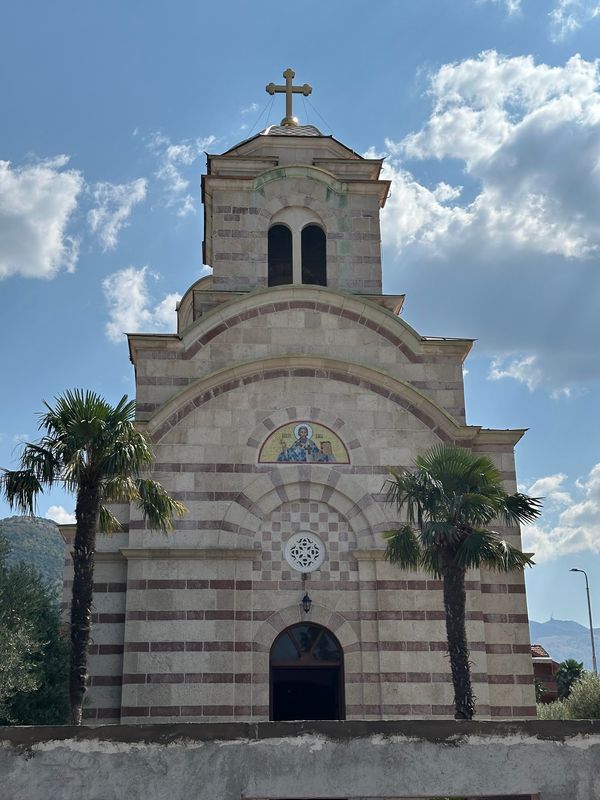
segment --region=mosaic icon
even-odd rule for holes
[[[297,421],[285,424],[271,433],[264,443],[260,451],[258,461],[263,463],[350,463],[348,452],[341,440],[333,430],[315,422]]]

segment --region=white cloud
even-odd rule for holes
[[[504,6],[508,14],[511,15],[519,13],[521,10],[521,0],[477,0],[477,4],[482,4],[486,2],[492,2],[498,5]]]
[[[258,110],[259,106],[256,102],[252,102],[249,106],[242,109],[241,112],[242,116],[247,114],[256,112]]]
[[[176,304],[182,296],[176,293],[171,293],[155,304],[148,287],[148,278],[159,278],[156,274],[151,272],[147,266],[137,269],[131,266],[108,276],[103,282],[103,290],[109,309],[109,320],[106,326],[107,337],[114,342],[122,341],[124,332],[170,332],[176,329]]]
[[[594,19],[600,17],[600,2],[597,0],[558,0],[556,5],[549,14],[550,22],[551,38],[555,41],[561,41]]]
[[[600,202],[600,101],[598,64],[574,55],[562,68],[535,64],[532,56],[507,58],[490,51],[477,58],[443,66],[431,79],[432,113],[426,125],[400,142],[387,141],[391,156],[420,160],[451,158],[464,162],[466,172],[481,185],[479,193],[470,204],[439,211],[442,199],[457,199],[457,190],[449,187],[442,193],[431,192],[429,210],[417,234],[440,247],[440,238],[468,238],[472,243],[484,237],[499,246],[507,244],[531,252],[554,253],[567,257],[583,257],[596,253],[600,245],[600,222],[591,201]],[[400,173],[400,181],[410,185],[412,175]]]
[[[16,444],[23,444],[29,441],[30,437],[31,439],[30,434],[26,433],[18,433],[13,436],[13,443]]]
[[[573,395],[573,391],[570,386],[563,386],[555,388],[550,394],[550,397],[555,400],[561,399],[570,399]]]
[[[505,378],[510,378],[525,384],[530,391],[536,390],[542,379],[542,372],[536,364],[537,358],[535,355],[516,357],[507,363],[505,359],[495,359],[491,363],[488,375],[488,380],[499,380]]]
[[[184,140],[173,144],[169,138],[161,133],[154,133],[148,141],[148,148],[157,157],[159,165],[155,175],[163,184],[165,188],[167,206],[175,208],[179,216],[185,216],[196,211],[196,202],[194,196],[188,192],[190,181],[186,176],[187,170],[206,149],[216,141],[216,137],[212,135],[202,138]]]
[[[75,514],[66,511],[65,507],[58,505],[53,505],[46,511],[45,518],[53,520],[58,524],[74,524],[76,521]]]
[[[83,177],[79,171],[65,168],[69,160],[67,156],[59,156],[55,158],[15,168],[7,161],[0,161],[0,279],[12,275],[34,278],[53,278],[61,270],[74,271],[78,256],[78,244],[75,238],[67,234],[67,228],[77,205],[77,198],[84,185]]]
[[[493,377],[513,377],[531,387],[542,386],[557,397],[567,397],[576,382],[600,377],[600,368],[593,350],[600,334],[600,319],[594,308],[600,288],[600,272],[596,264],[600,249],[600,64],[574,56],[561,66],[538,65],[531,56],[508,58],[491,51],[457,63],[443,65],[430,78],[431,113],[423,126],[400,140],[386,139],[387,157],[382,175],[392,181],[392,192],[381,215],[383,244],[395,253],[399,269],[397,276],[388,271],[388,289],[426,294],[431,318],[449,335],[478,335],[479,351],[497,360]],[[422,181],[417,173],[423,163],[423,174],[436,175],[437,181]]]
[[[146,179],[140,178],[125,184],[114,184],[107,182],[96,183],[91,190],[96,206],[88,212],[88,222],[92,232],[98,235],[104,251],[114,249],[118,241],[118,236],[122,228],[128,225],[128,220],[135,206],[146,198],[147,184]]]
[[[523,491],[531,496],[536,497],[544,497],[546,501],[555,505],[565,505],[572,502],[570,494],[564,490],[564,484],[568,477],[563,472],[540,478],[535,481]]]
[[[600,462],[592,468],[587,478],[574,483],[580,494],[579,500],[572,501],[570,494],[563,491],[562,486],[567,476],[560,474],[539,479],[529,488],[528,493],[534,496],[539,492],[545,491],[549,500],[548,510],[537,524],[522,527],[524,551],[534,551],[538,562],[547,560],[571,553],[585,552],[600,553]],[[556,512],[558,506],[560,510],[554,522],[546,518]]]

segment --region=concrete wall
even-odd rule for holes
[[[406,722],[286,723],[119,726],[74,729],[69,727],[0,728],[0,796],[9,800],[124,800],[189,800],[260,800],[304,798],[360,800],[429,798],[440,795],[500,800],[534,798],[541,800],[600,800],[600,721],[556,722],[468,723],[416,721]]]

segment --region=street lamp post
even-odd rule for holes
[[[584,570],[576,568],[571,568],[570,571],[583,573],[585,577],[587,598],[591,641],[592,651],[592,658],[593,670],[595,674],[598,674],[595,647],[594,634],[591,605],[590,592],[587,573]]]

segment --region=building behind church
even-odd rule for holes
[[[203,256],[213,273],[193,283],[179,303],[177,334],[128,334],[130,353],[135,369],[138,426],[152,439],[156,460],[154,475],[189,511],[168,537],[147,529],[136,507],[116,506],[124,532],[100,539],[96,562],[95,610],[90,661],[91,685],[85,714],[90,722],[258,721],[272,719],[372,719],[441,718],[453,715],[453,692],[447,654],[441,582],[421,574],[404,572],[384,561],[382,532],[399,525],[393,508],[383,502],[386,465],[410,467],[416,455],[441,442],[452,442],[492,458],[502,472],[508,491],[516,491],[513,449],[524,431],[487,429],[465,423],[463,363],[472,341],[422,336],[400,317],[404,296],[382,294],[380,215],[391,187],[381,176],[382,160],[365,158],[311,125],[299,125],[288,113],[285,119],[220,155],[209,155],[202,186],[205,226]],[[536,716],[523,574],[500,575],[481,570],[467,576],[467,627],[478,718],[526,718]],[[519,530],[502,529],[510,543],[520,546]]]

